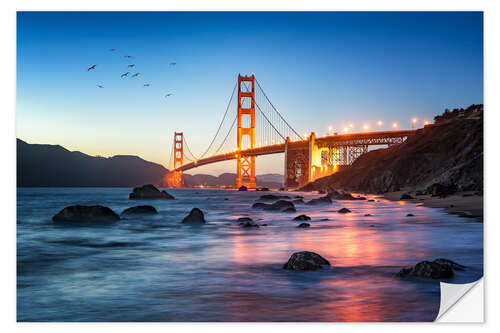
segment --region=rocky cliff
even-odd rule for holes
[[[374,150],[361,156],[349,167],[344,170],[317,180],[305,186],[302,190],[319,190],[340,189],[357,192],[380,193],[395,191],[405,188],[410,188],[424,191],[437,184],[459,191],[482,191],[483,187],[483,105],[473,105],[465,110],[461,109],[451,116],[449,112],[435,118],[436,123],[419,130],[404,143],[390,148]]]

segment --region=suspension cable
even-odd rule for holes
[[[231,126],[229,130],[224,139],[220,145],[214,153],[215,155],[220,150],[225,143],[227,139],[229,136],[229,135],[234,127],[234,126],[236,122],[237,117],[236,115]]]
[[[255,100],[255,99],[253,96],[252,99],[254,103],[257,107],[264,117],[272,127],[285,142],[286,140],[286,139],[276,128],[269,120]],[[244,83],[246,90],[247,88],[247,92],[249,92],[249,89],[246,83],[243,80],[243,85]]]
[[[194,160],[198,160],[200,158],[198,158],[194,155],[190,149],[188,143],[187,145],[187,141],[183,135],[183,142],[186,147],[188,152],[192,155],[191,156]],[[186,155],[183,156],[185,156],[189,159]]]
[[[293,127],[285,120],[281,114],[275,107],[265,93],[263,89],[257,79],[255,79],[256,82],[259,88],[260,89],[267,100],[272,107],[279,116],[292,131],[302,140],[303,140],[299,133],[297,133]]]
[[[171,168],[170,167],[172,161],[172,158],[174,154],[174,147],[175,143],[173,142],[172,141],[171,151],[169,161],[167,167],[167,168]],[[172,166],[172,169],[175,169],[175,166]]]
[[[237,87],[237,82],[236,82],[232,92],[232,94],[229,101],[225,112],[221,122],[220,123],[215,135],[210,143],[208,147],[205,151],[199,158],[200,159],[204,157],[208,152],[212,146],[219,133],[221,129],[225,119],[227,115],[232,101]]]

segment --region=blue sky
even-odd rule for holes
[[[58,144],[93,155],[110,156],[120,154],[138,155],[148,160],[167,165],[174,131],[183,131],[194,153],[201,153],[216,130],[238,75],[254,73],[273,102],[290,123],[301,133],[315,131],[323,135],[330,126],[339,131],[347,124],[353,123],[356,130],[366,123],[373,125],[381,119],[388,128],[394,120],[403,128],[410,126],[410,119],[429,120],[446,108],[462,107],[483,102],[483,14],[478,12],[395,13],[301,12],[234,13],[90,12],[19,12],[17,19],[17,137],[32,143]],[[283,172],[282,157],[262,157],[257,159],[257,173]],[[235,161],[202,167],[193,171],[217,174],[235,171]],[[134,63],[141,74],[138,79],[120,79],[120,74],[127,71],[128,63]],[[86,71],[92,64],[98,64],[94,71]],[[169,92],[175,94],[167,99],[163,96]],[[95,84],[104,84],[104,89],[97,88]],[[145,88],[142,83],[151,83],[151,87]],[[129,61],[124,55],[134,56]]]

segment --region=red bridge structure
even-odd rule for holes
[[[256,156],[285,153],[284,171],[284,185],[286,189],[298,188],[316,179],[336,172],[340,167],[350,165],[361,155],[368,151],[368,146],[390,146],[402,143],[417,130],[383,131],[328,135],[318,138],[314,132],[308,136],[299,134],[284,118],[271,102],[254,75],[248,76],[239,75],[223,117],[215,134],[204,153],[198,156],[192,153],[182,132],[176,132],[174,136],[173,157],[174,161],[173,170],[169,172],[166,178],[168,187],[182,187],[182,172],[201,166],[228,160],[236,160],[236,187],[256,188],[255,171]],[[229,116],[230,109],[236,109],[236,113],[231,124]],[[231,108],[236,90],[237,95],[235,108]],[[184,165],[184,158],[188,161]]]

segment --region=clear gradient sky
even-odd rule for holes
[[[392,121],[398,122],[401,128],[410,128],[410,119],[429,120],[446,108],[464,107],[483,102],[483,16],[481,12],[438,13],[356,13],[314,12],[310,13],[248,12],[233,13],[91,12],[19,12],[17,19],[17,137],[31,143],[57,144],[92,155],[112,156],[122,154],[135,155],[167,166],[175,129],[184,132],[195,155],[203,151],[217,128],[238,75],[254,73],[270,98],[284,116],[300,133],[315,131],[323,135],[330,126],[339,131],[347,124],[353,123],[356,131],[366,122],[374,126],[379,119],[389,128]],[[283,171],[283,157],[270,156],[257,158],[257,174]],[[235,172],[235,161],[230,161],[192,170],[191,173],[210,173]],[[141,80],[119,79],[129,63],[134,63],[141,74]],[[86,71],[92,64],[98,64],[94,71]],[[173,92],[173,96],[164,99],[166,92]],[[130,55],[134,58],[128,61],[123,55]],[[104,84],[104,89],[97,88],[95,84]],[[151,83],[148,89],[141,85]]]

